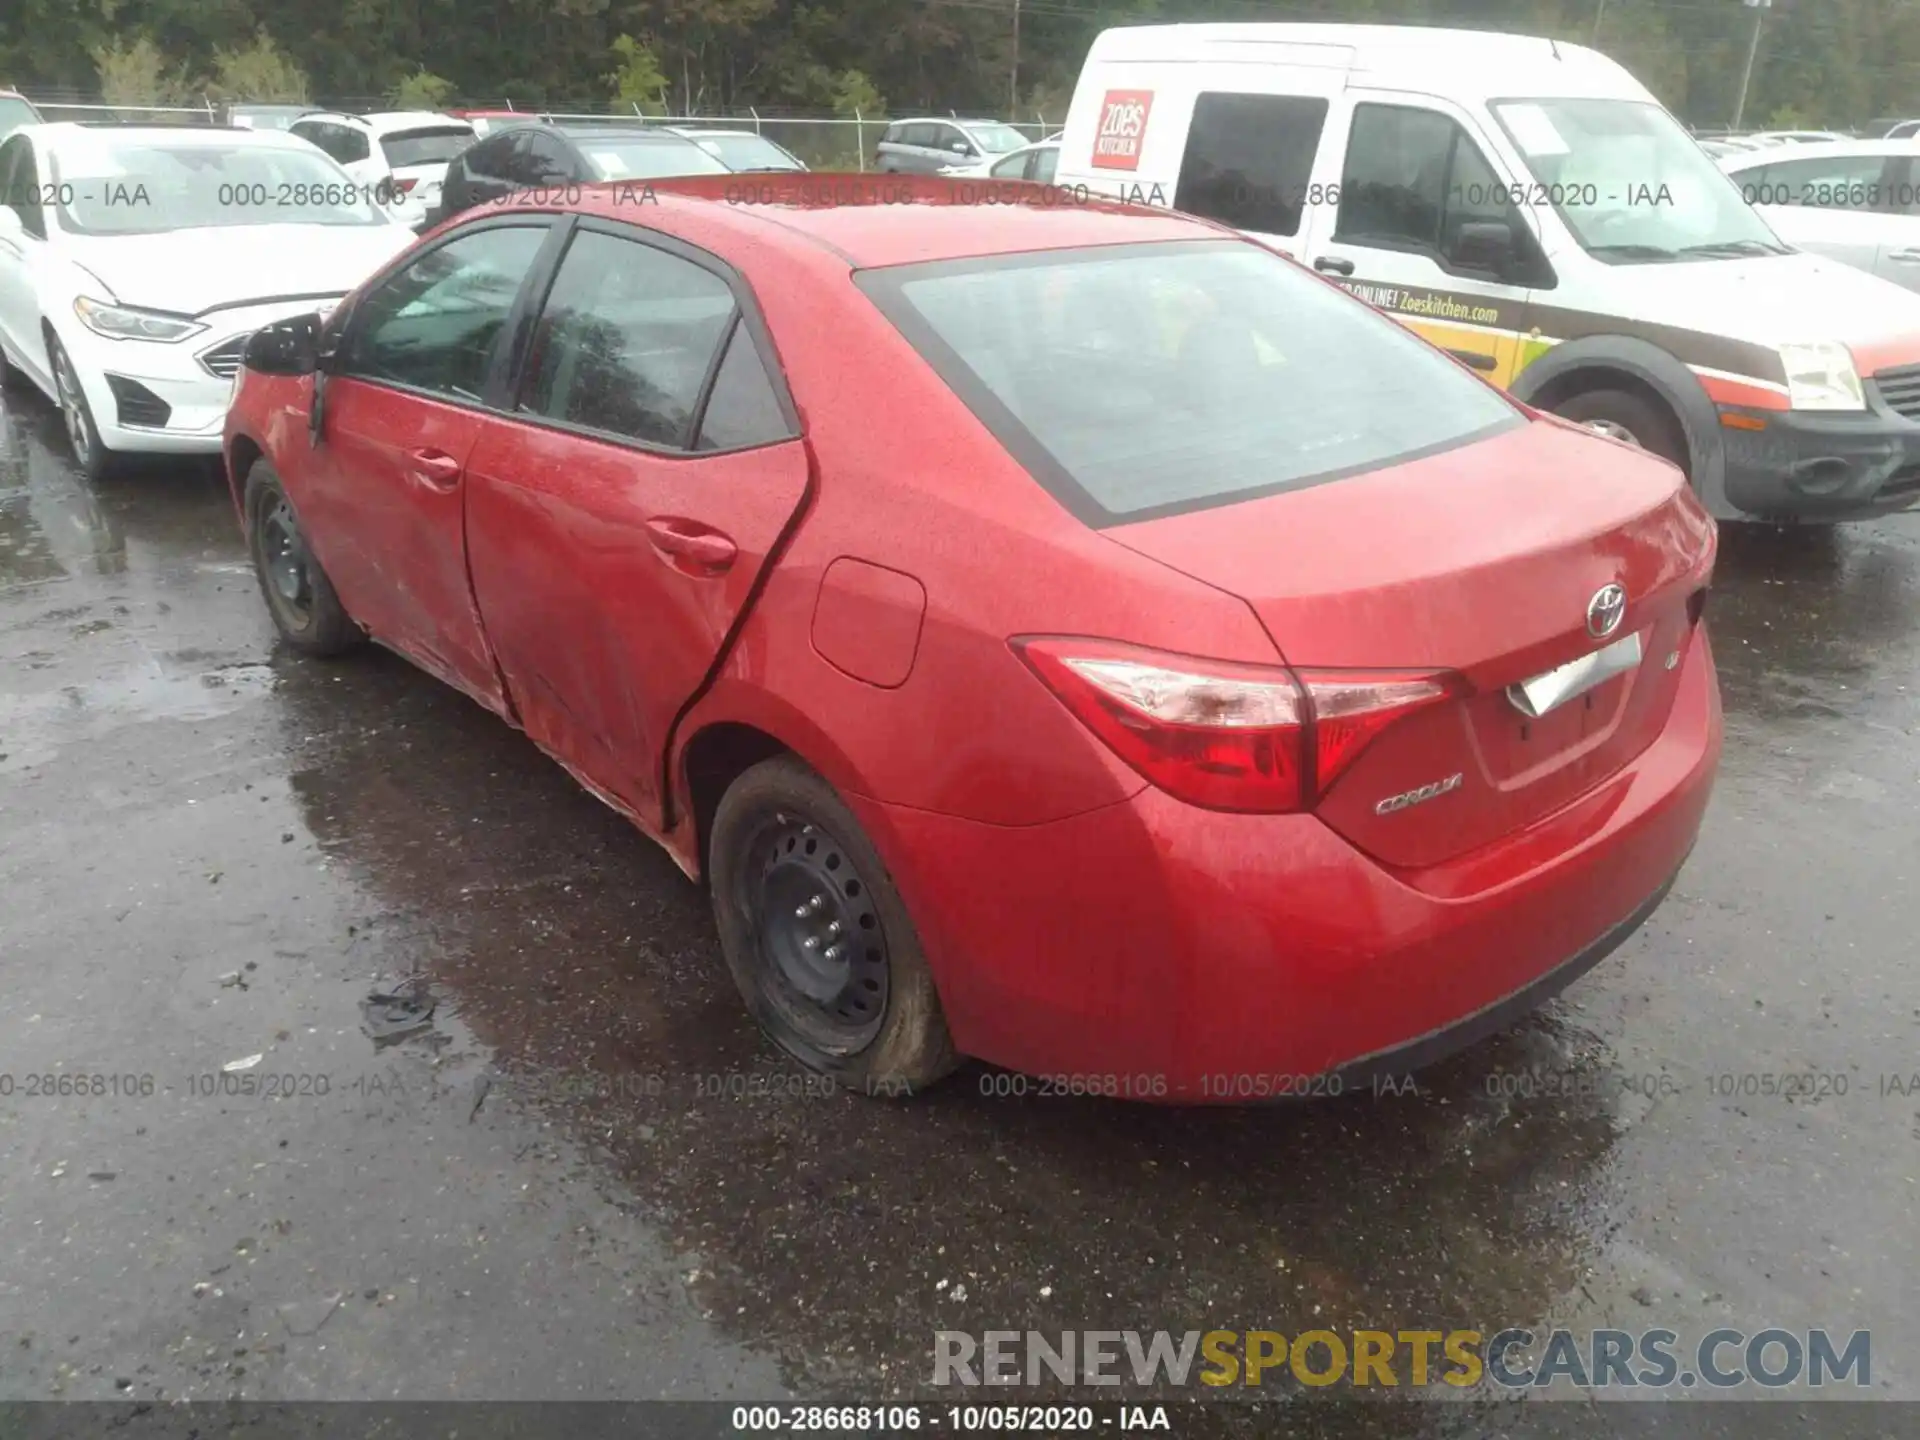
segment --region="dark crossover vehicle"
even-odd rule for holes
[[[529,123],[492,132],[452,160],[447,169],[439,210],[428,218],[434,224],[522,189],[602,182],[642,181],[672,177],[729,173],[730,167],[693,140],[662,129]]]

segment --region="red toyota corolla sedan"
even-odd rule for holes
[[[1701,617],[1716,531],[1673,466],[1520,406],[1392,321],[1253,241],[1190,218],[1015,189],[983,206],[976,187],[928,181],[903,194],[819,177],[757,185],[748,205],[719,180],[535,198],[461,219],[428,236],[328,317],[259,332],[226,427],[228,469],[272,619],[292,648],[326,656],[372,636],[497,712],[710,885],[724,959],[754,1015],[793,1056],[854,1086],[899,1093],[973,1056],[1077,1090],[1192,1104],[1331,1092],[1419,1066],[1509,1021],[1592,966],[1650,915],[1689,852],[1708,801],[1722,735],[1717,681]]]

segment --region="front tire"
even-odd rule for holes
[[[1689,467],[1684,436],[1672,412],[1645,396],[1625,390],[1603,389],[1579,392],[1555,408],[1556,415],[1644,449],[1687,471]]]
[[[907,1094],[944,1078],[958,1063],[935,987],[904,901],[853,814],[821,777],[790,756],[752,766],[727,789],[714,816],[710,845],[713,904],[725,959],[750,1012],[776,1043],[808,1067],[870,1094]]]
[[[243,499],[250,553],[267,607],[280,636],[293,648],[312,657],[328,657],[349,651],[364,642],[365,635],[347,614],[317,557],[312,554],[297,516],[274,468],[263,458],[255,461],[248,474]]]
[[[119,470],[121,457],[104,445],[73,363],[58,338],[50,334],[47,338],[48,354],[63,422],[76,463],[89,481],[96,482],[109,478]]]

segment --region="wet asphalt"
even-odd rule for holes
[[[720,962],[705,898],[663,856],[495,718],[386,653],[312,663],[277,650],[218,474],[198,464],[159,464],[95,489],[73,471],[50,406],[11,390],[0,415],[0,1091],[0,1303],[0,1399],[927,1397],[934,1330],[1549,1327],[1871,1329],[1875,1394],[1920,1399],[1920,1078],[1920,1026],[1920,516],[1821,534],[1727,528],[1710,615],[1729,719],[1723,771],[1701,841],[1667,904],[1622,950],[1545,1012],[1398,1093],[1250,1112],[1176,1112],[1105,1101],[993,1097],[994,1075],[972,1068],[912,1103],[814,1094],[745,1019]],[[361,1006],[376,991],[432,1007],[423,1029],[376,1044]]]

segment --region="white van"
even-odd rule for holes
[[[1682,127],[1618,64],[1587,48],[1528,37],[1409,27],[1287,24],[1201,24],[1109,29],[1087,56],[1063,134],[1056,184],[1206,216],[1256,236],[1383,308],[1525,402],[1634,442],[1679,464],[1716,517],[1823,521],[1872,517],[1920,502],[1920,297],[1857,270],[1786,247]]]

